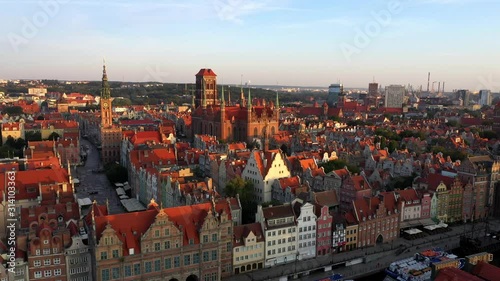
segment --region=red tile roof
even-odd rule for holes
[[[195,75],[198,76],[217,76],[212,69],[200,69],[200,71]]]
[[[260,242],[264,241],[264,237],[261,224],[257,222],[258,223],[254,223],[248,224],[235,226],[233,230],[234,234],[233,247],[240,246],[244,245],[244,239],[246,239],[250,233],[251,232],[256,236],[257,240],[256,242]]]

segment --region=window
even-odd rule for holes
[[[132,274],[131,266],[127,265],[125,265],[124,269],[124,273],[125,277],[129,277],[133,275]]]
[[[43,255],[49,255],[50,253],[50,249],[43,249]]]
[[[145,261],[145,273],[151,273],[152,271],[152,263],[151,261],[147,261],[146,263]]]
[[[160,230],[155,230],[155,237],[160,237]]]
[[[212,250],[211,254],[212,256],[212,260],[217,260],[217,250]]]
[[[54,258],[54,264],[56,265],[60,264],[60,258]]]
[[[170,230],[169,232],[170,229],[169,228],[165,228],[164,230],[165,236],[169,236],[170,234]]]
[[[134,267],[134,275],[140,275],[141,273],[141,264],[139,263],[137,263],[133,265]]]
[[[101,272],[101,277],[103,281],[107,281],[110,280],[110,274],[109,269],[103,269]]]
[[[155,260],[154,265],[154,271],[160,271],[161,269],[161,260],[157,259],[159,260]]]
[[[165,269],[171,269],[171,258],[165,258]]]
[[[116,268],[112,268],[112,279],[116,279],[120,278],[120,268],[118,267],[114,267]]]
[[[50,270],[45,270],[44,273],[44,277],[51,277],[52,275],[52,271]]]
[[[209,253],[207,252],[203,252],[203,262],[208,262],[209,260]]]
[[[36,249],[35,251],[35,255],[40,255],[40,249]]]
[[[107,252],[101,252],[101,260],[106,260],[107,258]]]
[[[180,267],[180,257],[174,257],[174,268],[176,268]]]
[[[34,262],[34,266],[37,267],[41,266],[41,261],[39,260],[35,260]]]
[[[193,264],[198,264],[200,261],[200,257],[199,253],[194,253],[193,256]]]
[[[184,258],[184,266],[187,266],[191,264],[191,256],[189,255],[185,255]]]
[[[232,251],[232,243],[230,242],[228,242],[226,246],[226,251],[228,252]]]
[[[155,251],[160,251],[161,249],[161,244],[159,243],[155,243],[154,246]]]
[[[49,259],[45,259],[44,262],[44,266],[49,266],[51,264],[51,260]]]
[[[37,278],[42,278],[42,272],[41,271],[37,271],[34,273],[34,277]]]
[[[170,249],[170,241],[165,241],[164,244],[165,249]]]
[[[216,242],[217,240],[217,234],[215,233],[216,234],[212,234],[212,242]]]
[[[116,250],[112,250],[112,257],[114,258],[118,258],[119,257],[119,253],[118,250],[114,249]]]

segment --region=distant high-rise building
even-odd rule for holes
[[[480,105],[483,106],[490,106],[492,104],[491,95],[491,91],[489,90],[481,90],[480,93]]]
[[[462,89],[457,91],[457,97],[463,101],[463,106],[466,107],[470,105],[470,91],[468,90]]]
[[[369,83],[368,92],[368,96],[373,97],[374,97],[378,96],[379,84],[377,83]]]
[[[385,88],[385,107],[390,108],[401,108],[403,107],[405,92],[405,86],[399,85],[390,85]]]
[[[339,102],[339,98],[343,98],[344,95],[343,90],[343,85],[341,84],[331,84],[329,87],[329,93],[327,99],[327,104],[330,106],[334,106]]]

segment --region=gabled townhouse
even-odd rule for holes
[[[254,150],[251,154],[245,167],[242,174],[243,179],[250,181],[254,184],[254,189],[257,203],[270,202],[272,198],[272,187],[276,179],[291,177],[291,174],[284,160],[285,158],[284,154],[279,150],[273,150],[262,152]]]
[[[332,252],[335,253],[339,253],[345,251],[347,242],[345,217],[340,214],[336,214],[333,219],[332,228]]]
[[[323,185],[323,189],[324,191],[331,190],[335,190],[338,196],[340,192],[340,188],[342,185],[343,181],[349,177],[350,173],[347,168],[342,168],[344,169],[335,170],[325,175]]]
[[[271,267],[280,264],[295,261],[299,257],[298,250],[297,237],[298,233],[297,229],[296,218],[291,205],[289,204],[278,206],[272,206],[264,208],[260,205],[258,207],[256,217],[256,221],[260,223],[265,237],[266,244],[265,263],[265,267]]]
[[[351,175],[344,180],[342,185],[340,189],[340,197],[339,195],[340,203],[340,210],[343,212],[352,210],[352,202],[355,200],[362,199],[366,197],[372,197],[372,192],[371,187],[365,177],[361,175]]]
[[[396,198],[398,209],[400,213],[400,228],[405,229],[415,227],[423,224],[420,220],[422,213],[422,204],[417,192],[414,188],[410,188],[404,190],[394,191],[394,195]]]
[[[427,219],[431,218],[431,202],[432,198],[430,193],[426,192],[421,195],[421,213],[420,217],[423,219]]]
[[[358,223],[358,247],[372,246],[378,244],[390,242],[396,239],[399,235],[399,215],[395,198],[394,193],[385,193],[377,196],[369,198],[357,199],[353,202],[353,212]]]
[[[325,190],[323,186],[324,186],[324,179],[326,175],[323,167],[319,167],[321,168],[308,168],[304,171],[303,176],[304,182],[307,182],[312,189],[315,190],[322,191],[320,190]]]
[[[274,183],[272,186],[272,199],[282,203],[287,203],[291,202],[297,198],[301,193],[305,193],[309,192],[310,188],[307,184],[302,184],[299,176],[295,176],[288,178],[282,178],[274,181]]]
[[[153,200],[146,211],[113,215],[97,215],[93,208],[86,221],[91,221],[92,237],[96,260],[96,276],[94,280],[100,281],[109,280],[132,280],[173,278],[179,280],[220,280],[233,274],[232,264],[233,242],[233,225],[229,205],[226,200],[213,201],[209,203],[162,209]]]
[[[349,251],[356,249],[358,245],[358,223],[353,213],[352,212],[348,212],[343,215],[345,216],[344,217],[346,222],[346,243],[345,248],[348,252]]]
[[[317,223],[316,230],[317,228],[316,251],[317,256],[327,255],[331,253],[332,239],[332,226],[333,218],[329,211],[329,207],[325,205],[321,205],[316,203],[315,206],[315,212],[317,219]]]
[[[92,270],[93,266],[91,249],[89,244],[87,231],[84,226],[83,221],[77,221],[73,220],[68,223],[68,228],[70,229],[71,237],[71,242],[69,246],[63,250],[66,259],[67,279],[69,281],[88,281],[92,280],[93,274]]]
[[[301,260],[308,259],[316,257],[316,246],[317,236],[316,238],[317,230],[317,217],[315,213],[315,206],[310,203],[305,203],[300,199],[296,199],[292,204],[295,215],[297,219],[298,239],[297,241],[298,245],[298,259]]]
[[[234,226],[233,253],[233,266],[234,274],[239,274],[261,269],[264,267],[265,257],[265,237],[263,233],[261,224],[257,222],[256,223]]]

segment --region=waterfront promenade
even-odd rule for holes
[[[471,224],[452,226],[450,231],[445,233],[427,236],[420,239],[410,241],[403,238],[399,238],[392,242],[371,247],[332,255],[323,256],[312,259],[294,262],[263,269],[253,272],[232,276],[229,280],[242,281],[279,280],[316,280],[333,275],[335,273],[340,273],[347,279],[354,279],[381,271],[392,262],[398,260],[413,256],[418,251],[433,247],[441,247],[447,250],[458,248],[460,237],[466,230],[470,235],[471,229]],[[327,272],[322,268],[333,265],[345,263],[345,262],[363,258],[363,263],[350,266],[340,265]],[[474,237],[484,236],[485,232],[485,223],[477,223],[474,228]],[[500,229],[500,220],[490,220],[489,229],[497,231]]]

